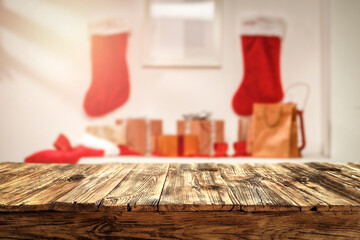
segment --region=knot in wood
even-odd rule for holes
[[[85,178],[85,176],[81,174],[76,174],[72,176],[67,179],[69,181],[79,181]]]
[[[298,182],[302,183],[306,183],[310,180],[309,179],[308,177],[300,177],[298,180]]]

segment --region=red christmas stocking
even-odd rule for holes
[[[92,23],[90,26],[90,30],[92,34],[91,39],[92,82],[84,101],[84,108],[87,114],[92,117],[101,116],[109,112],[114,110],[124,104],[127,100],[129,96],[129,77],[126,58],[126,53],[128,33],[123,23],[117,20],[111,20],[109,21]]]
[[[242,47],[244,63],[244,74],[242,82],[235,94],[232,101],[232,107],[237,114],[244,116],[252,114],[252,107],[254,103],[274,103],[282,101],[283,96],[283,92],[280,75],[280,57],[281,39],[284,34],[285,28],[285,24],[282,20],[274,18],[258,17],[251,17],[246,19],[242,23],[241,35],[240,38]]]

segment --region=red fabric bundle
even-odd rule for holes
[[[103,156],[105,151],[89,148],[81,145],[74,148],[70,151],[52,150],[44,150],[33,154],[24,159],[26,163],[54,163],[73,164],[78,162],[80,158],[85,157],[90,157]]]
[[[73,164],[78,162],[80,158],[85,157],[89,157],[104,156],[104,150],[90,148],[82,145],[76,147],[72,147],[68,138],[61,133],[53,144],[56,150],[45,150],[37,152],[25,158],[24,162],[29,163],[56,163]]]

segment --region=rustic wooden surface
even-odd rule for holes
[[[43,212],[18,212],[17,214],[5,213],[0,214],[0,238],[11,239],[205,239],[291,239],[321,239],[328,240],[336,239],[351,240],[360,238],[359,216],[358,212],[266,212],[250,213],[237,211],[217,212],[118,212],[117,214],[101,212],[78,212],[74,213],[45,211]]]
[[[36,164],[10,163],[0,163],[0,211],[31,211],[46,210],[69,211],[174,211],[243,211],[247,212],[272,211],[352,211],[360,211],[360,169],[358,163],[350,163],[346,165],[323,163],[315,163],[297,164],[293,163],[271,164],[243,164],[239,165],[225,164],[125,164],[117,163],[96,165]]]
[[[343,164],[315,163],[298,164],[292,163],[270,164],[243,164],[239,165],[225,164],[124,164],[118,163],[95,165],[0,163],[0,237],[20,239],[35,238],[77,239],[86,237],[93,239],[117,237],[158,239],[165,238],[230,239],[237,238],[260,239],[268,238],[275,239],[287,238],[300,239],[360,239],[360,163]]]
[[[125,179],[114,188],[104,199],[100,207],[105,210],[114,211],[156,211],[168,170],[168,164],[138,164],[125,178]]]
[[[168,174],[159,203],[159,211],[227,211],[232,210],[234,205],[231,199],[231,193],[222,177],[220,172],[215,164],[171,164],[169,167]]]

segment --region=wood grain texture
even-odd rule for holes
[[[3,211],[9,208],[17,208],[21,203],[25,199],[32,195],[40,192],[50,184],[58,179],[66,170],[68,166],[63,164],[62,166],[51,164],[47,165],[39,165],[39,169],[25,173],[29,166],[23,165],[24,169],[20,169],[19,172],[25,172],[16,178],[11,177],[12,180],[7,179],[6,183],[0,184],[0,192],[1,196],[0,201],[0,210]]]
[[[0,163],[0,211],[31,211],[46,210],[69,211],[221,211],[239,210],[249,212],[272,211],[360,211],[360,169],[356,167],[358,163],[352,163],[345,165],[322,163],[315,163],[297,164],[293,163],[271,164],[243,164],[239,165],[210,163],[204,164],[112,164],[90,165],[51,164]]]
[[[8,188],[12,186],[19,186],[24,182],[30,181],[29,180],[37,177],[43,173],[47,171],[47,169],[53,168],[55,166],[52,164],[34,164],[28,163],[30,164],[16,163],[9,163],[5,164],[2,164],[2,166],[7,166],[1,170],[0,175],[0,190]]]
[[[328,211],[360,211],[359,207],[360,205],[356,198],[353,192],[349,192],[347,187],[339,182],[335,181],[328,175],[327,171],[320,171],[310,167],[304,164],[297,164],[285,163],[280,165],[285,172],[285,173],[294,178],[299,179],[303,182],[302,186],[299,185],[298,187],[304,189],[325,202],[329,205]]]
[[[0,162],[0,174],[10,174],[8,173],[16,171],[20,168],[24,167],[24,164],[20,163],[3,162]]]
[[[0,213],[0,238],[17,239],[135,239],[310,239],[360,239],[360,212],[271,212],[249,213],[236,211],[222,212],[121,212],[117,214],[100,212],[81,212],[40,212]]]
[[[302,186],[306,182],[306,178],[293,178],[284,172],[278,164],[258,164],[252,169],[263,179],[263,181],[268,187],[277,192],[281,196],[285,196],[289,198],[298,206],[299,206],[301,211],[310,211],[315,209],[318,211],[325,211],[329,209],[329,205],[327,203],[313,195],[309,190]]]
[[[240,211],[249,211],[253,212],[258,211],[299,211],[300,207],[286,195],[282,194],[270,187],[266,184],[267,180],[254,170],[255,167],[248,164],[239,165],[222,164],[218,165],[221,170],[221,175],[235,196],[239,203]]]
[[[67,167],[62,173],[59,178],[51,182],[46,186],[41,189],[41,191],[37,191],[27,196],[20,201],[19,201],[17,205],[12,208],[13,211],[28,211],[51,210],[54,208],[54,203],[60,198],[81,184],[94,174],[101,169],[101,165],[82,165],[78,166],[74,165],[67,165]]]
[[[348,163],[348,165],[354,168],[359,169],[360,169],[360,163],[357,163],[352,162]]]
[[[117,164],[114,163],[110,164],[105,164],[101,166],[101,169],[91,176],[85,179],[85,181],[60,198],[55,201],[54,205],[54,209],[58,211],[77,211],[81,210],[86,211],[97,211],[100,204],[105,196],[111,192],[135,166],[135,164]]]
[[[161,196],[159,204],[159,211],[228,211],[233,209],[234,205],[232,193],[222,177],[219,169],[216,164],[171,164],[169,168],[168,173]]]
[[[309,163],[305,164],[320,171],[325,171],[327,175],[330,175],[334,177],[338,180],[342,181],[342,183],[349,185],[353,185],[359,186],[360,184],[360,171],[357,169],[355,169],[348,165],[339,164],[321,163]]]
[[[244,164],[240,165],[220,164],[125,164],[75,165],[0,163],[0,238],[11,239],[327,239],[360,239],[360,169],[357,163],[346,165],[319,163],[296,164],[292,163],[270,164]]]
[[[104,199],[99,208],[100,210],[111,211],[156,211],[163,188],[169,166],[169,164],[138,164]]]

